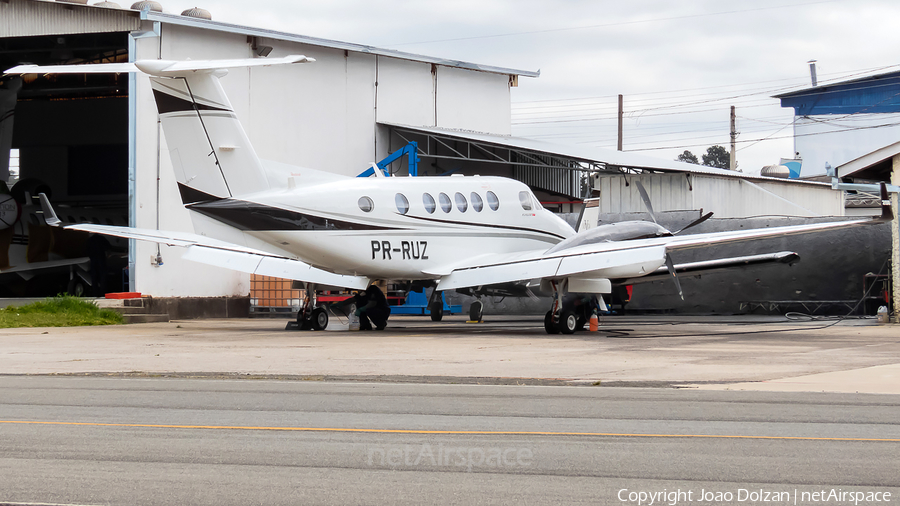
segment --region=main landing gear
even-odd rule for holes
[[[469,311],[469,320],[473,322],[483,322],[483,315],[484,303],[479,299],[477,299],[471,303]]]
[[[441,321],[443,317],[443,307],[444,301],[442,296],[442,292],[438,292],[435,288],[432,292],[428,306],[431,320],[437,322]]]
[[[605,310],[606,306],[602,299],[592,295],[564,294],[564,286],[557,287],[555,282],[554,289],[553,303],[550,311],[545,314],[544,323],[545,331],[549,334],[572,334],[577,331],[584,330],[585,324],[589,321],[594,310]]]
[[[317,307],[317,299],[315,285],[311,284],[306,284],[306,304],[302,307],[298,313],[296,324],[299,330],[312,330],[321,331],[326,329],[329,321],[329,316],[327,310],[323,307]]]

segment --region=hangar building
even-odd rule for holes
[[[266,159],[354,176],[402,145],[386,124],[412,124],[510,134],[510,90],[520,76],[537,77],[537,73],[439,59],[358,45],[226,24],[196,17],[161,13],[152,1],[133,5],[141,10],[34,0],[11,0],[0,3],[0,67],[7,68],[21,63],[48,64],[131,61],[143,59],[224,59],[303,54],[316,59],[316,63],[279,68],[232,69],[222,82],[256,150]],[[65,216],[68,209],[98,208],[118,225],[123,219],[132,226],[190,231],[190,220],[179,200],[164,137],[158,125],[156,108],[147,77],[130,75],[87,75],[83,76],[27,76],[18,96],[11,147],[18,150],[20,177],[40,180],[52,189],[53,200]],[[126,288],[160,297],[246,297],[249,291],[249,275],[182,261],[178,249],[138,242],[130,244]]]

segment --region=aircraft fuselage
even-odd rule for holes
[[[268,191],[233,199],[220,199],[189,204],[189,209],[229,225],[291,253],[304,262],[336,273],[395,279],[432,279],[436,269],[446,268],[455,262],[477,256],[522,251],[545,250],[575,234],[574,229],[563,220],[542,207],[525,184],[508,178],[471,176],[435,177],[348,178],[303,187],[301,175],[296,188]]]

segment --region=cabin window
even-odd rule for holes
[[[444,193],[439,193],[439,200],[441,208],[445,213],[449,213],[452,208],[452,204],[449,196]]]
[[[401,193],[397,193],[395,196],[395,202],[397,209],[400,214],[404,215],[408,212],[409,208],[409,202],[407,198]]]
[[[476,193],[472,191],[470,198],[472,205],[473,209],[477,212],[481,212],[483,208],[483,201],[480,196]]]
[[[499,209],[500,203],[498,198],[494,192],[488,191],[486,195],[489,207],[494,211],[496,211]]]
[[[423,203],[426,211],[430,214],[434,213],[436,209],[436,203],[433,197],[427,193],[423,193]]]
[[[465,197],[462,193],[458,192],[455,195],[455,200],[458,210],[462,213],[466,212],[468,207],[468,203]]]
[[[533,206],[531,197],[528,191],[520,191],[519,194],[520,203],[523,209],[527,211],[531,211]]]
[[[364,212],[371,212],[374,208],[374,202],[370,197],[364,196],[359,198],[358,203],[359,208]]]

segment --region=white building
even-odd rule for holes
[[[836,167],[897,141],[900,137],[900,72],[892,72],[859,79],[814,87],[776,96],[781,102],[782,107],[794,108],[794,151],[802,160],[801,177],[807,178],[824,175],[826,164]]]

